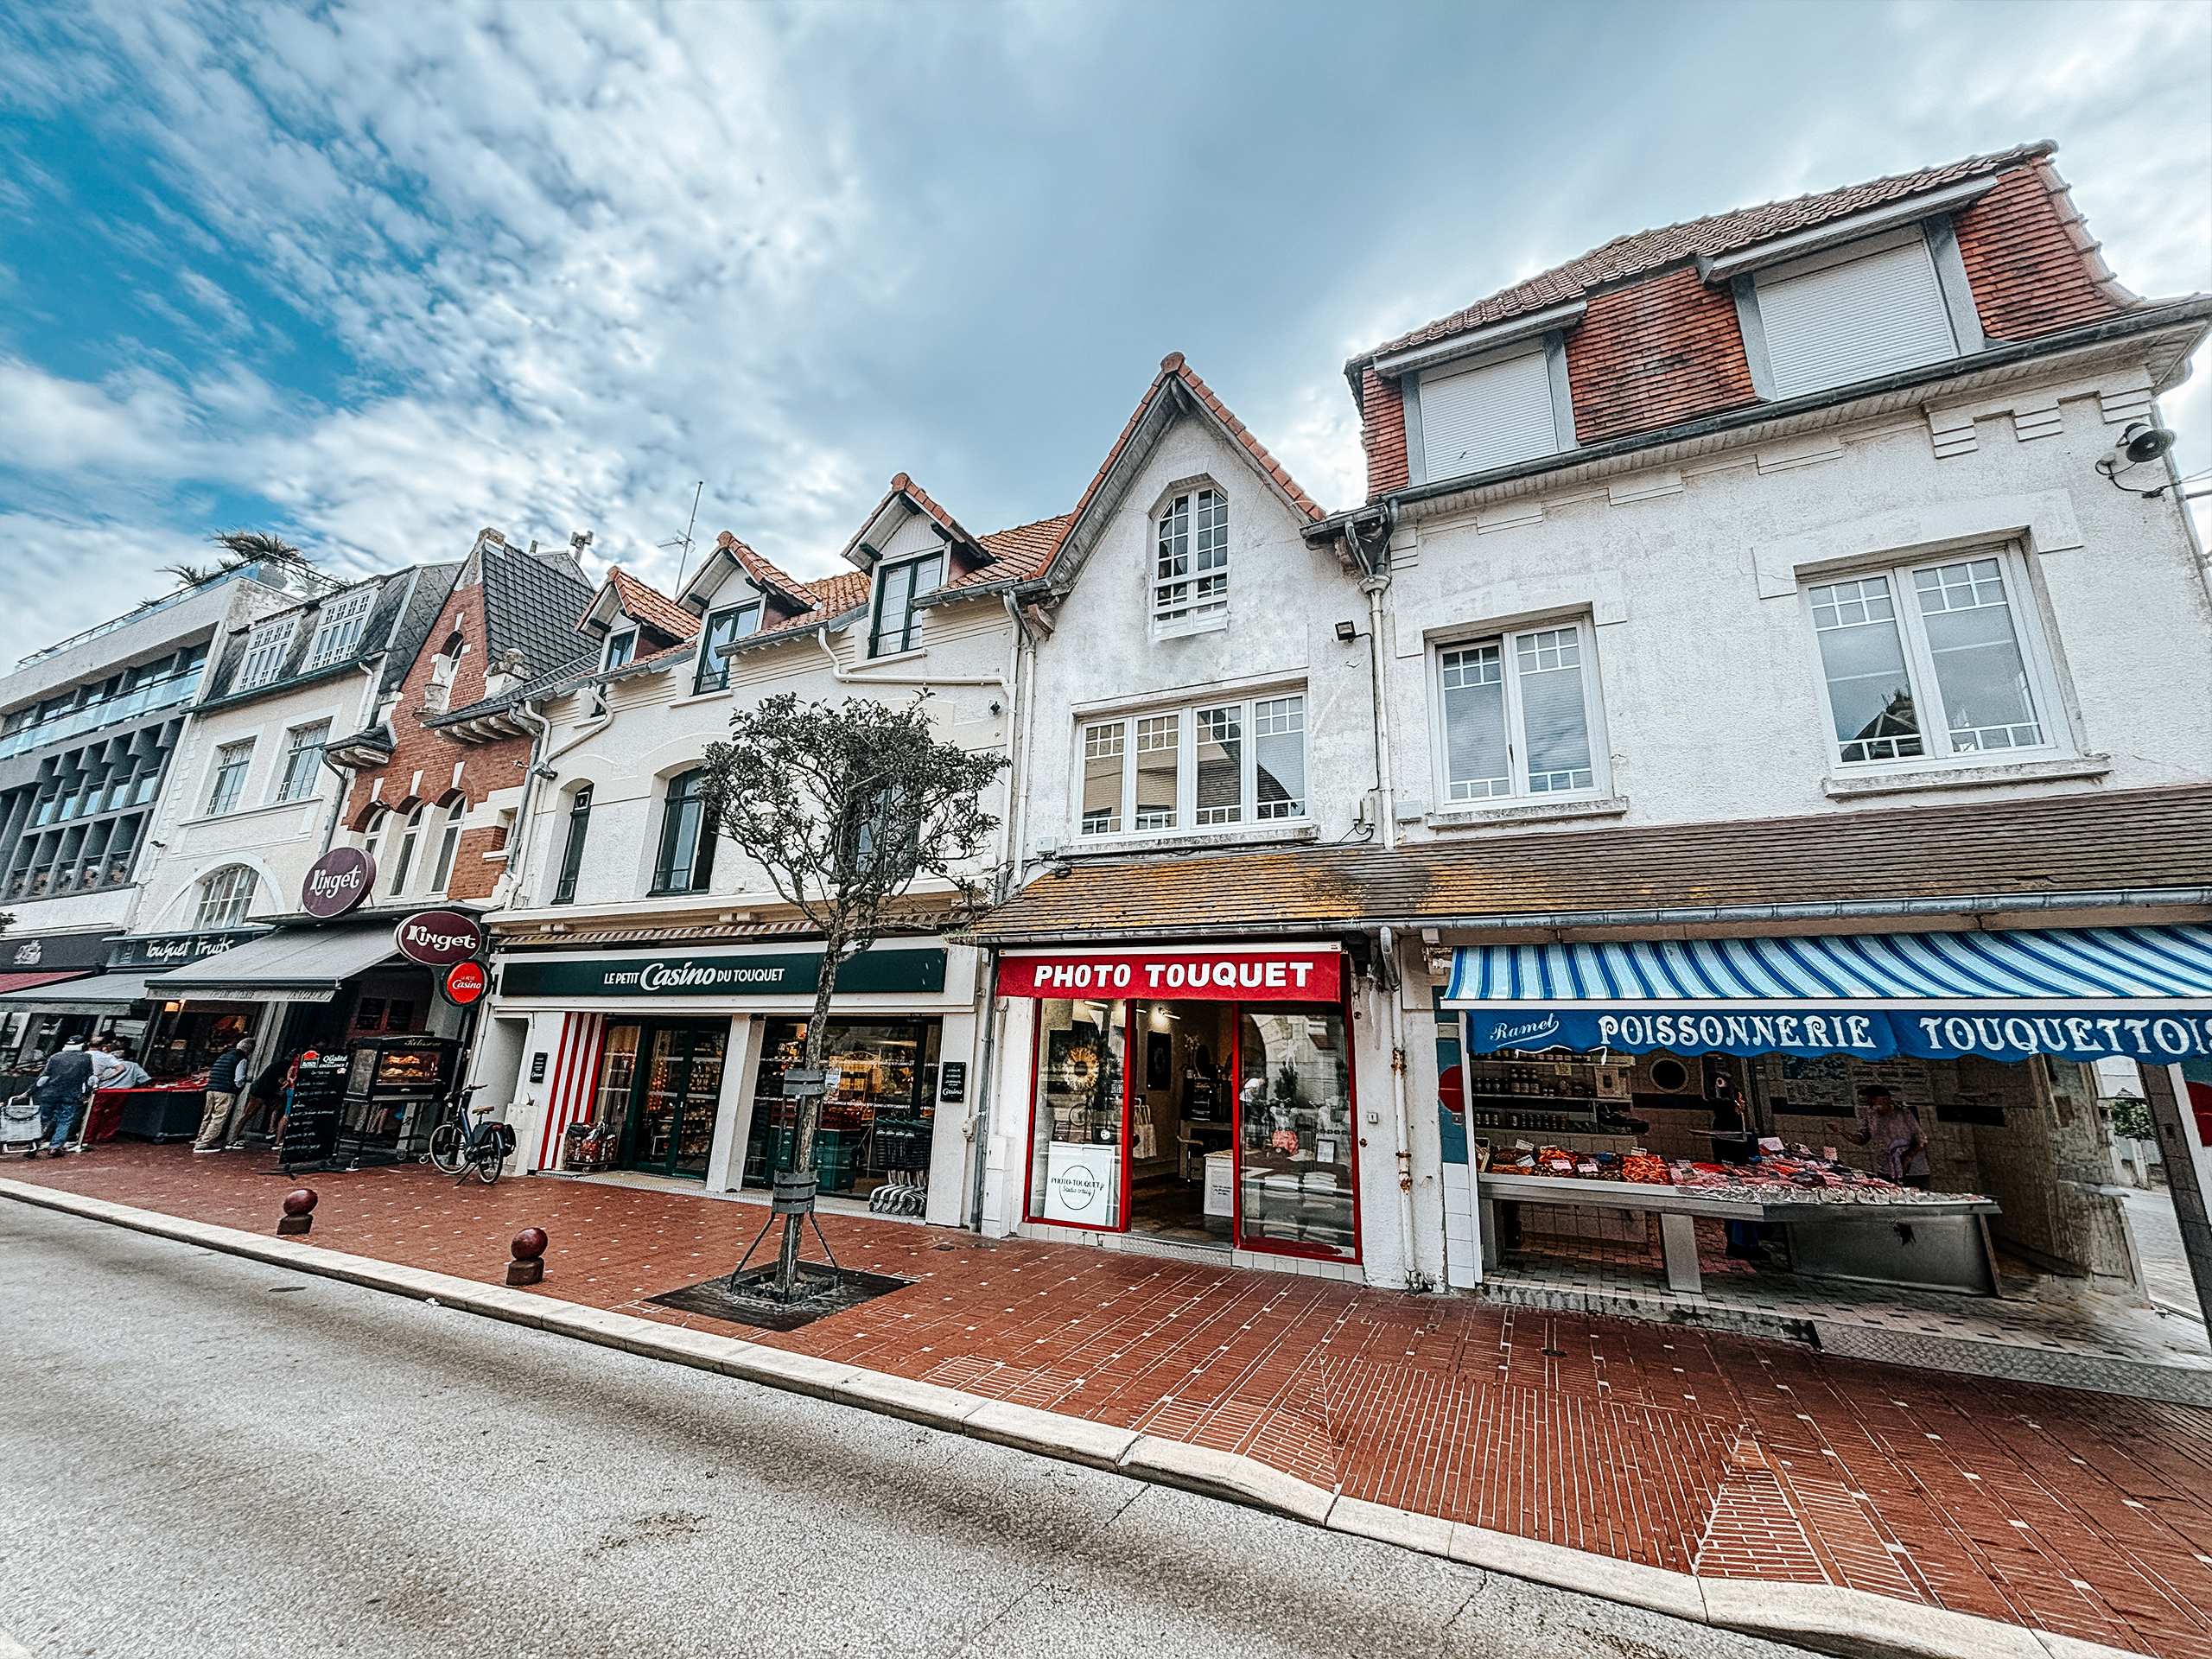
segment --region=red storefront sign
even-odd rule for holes
[[[1236,949],[1192,946],[1135,950],[1071,950],[1003,957],[999,969],[998,995],[1020,998],[1099,997],[1170,1000],[1333,1002],[1341,998],[1341,954],[1332,947]]]

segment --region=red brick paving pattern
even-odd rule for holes
[[[314,1243],[486,1281],[500,1277],[512,1233],[534,1224],[552,1236],[544,1293],[1236,1452],[1357,1497],[1678,1571],[1852,1586],[2029,1624],[2171,1659],[2212,1659],[2212,1414],[2190,1408],[1836,1359],[1793,1344],[1598,1317],[1554,1314],[1020,1240],[984,1243],[960,1232],[831,1215],[822,1219],[841,1262],[915,1279],[913,1287],[782,1337],[677,1314],[640,1300],[726,1270],[768,1217],[761,1206],[543,1178],[466,1187],[417,1166],[320,1176]],[[272,1231],[284,1182],[258,1154],[194,1159],[186,1148],[117,1146],[58,1164],[7,1160],[0,1173],[256,1232]]]

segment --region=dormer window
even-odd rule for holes
[[[1215,489],[1204,488],[1176,494],[1156,519],[1152,616],[1156,636],[1171,636],[1226,626],[1229,586],[1229,510],[1226,496]]]
[[[1750,280],[1773,399],[1785,399],[1959,356],[1960,343],[1927,236],[1916,226],[1761,270]]]
[[[728,689],[729,676],[729,659],[721,654],[721,649],[760,631],[762,613],[762,602],[755,601],[710,613],[707,620],[695,677],[695,692],[704,693]]]
[[[322,606],[305,666],[308,671],[319,670],[345,659],[357,646],[378,592],[372,586],[338,596]]]
[[[607,645],[603,668],[609,670],[626,665],[634,659],[637,642],[637,630],[630,629],[610,636]]]
[[[875,612],[868,655],[872,658],[902,652],[914,647],[919,632],[916,600],[943,585],[945,558],[940,552],[880,567],[878,575]]]
[[[242,691],[266,684],[276,679],[281,672],[296,626],[297,613],[290,613],[259,622],[251,628],[233,690]]]

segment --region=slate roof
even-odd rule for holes
[[[416,566],[344,586],[289,610],[296,619],[283,669],[275,678],[241,690],[230,690],[247,652],[251,627],[235,632],[220,645],[220,659],[210,685],[215,689],[199,707],[205,709],[283,694],[301,683],[351,671],[383,652],[378,690],[390,692],[404,679],[464,566],[452,563]],[[310,671],[305,668],[323,607],[368,588],[376,588],[377,597],[352,650]],[[289,613],[280,609],[255,620],[264,623]]]
[[[1388,852],[1368,845],[1187,856],[1156,862],[1078,861],[1068,876],[1043,875],[964,933],[979,941],[1014,944],[1072,936],[1218,936],[1248,929],[1339,928],[1363,924],[1452,926],[1568,925],[1558,918],[1605,915],[1606,925],[1632,925],[1652,912],[1909,901],[1938,913],[1967,898],[2002,897],[2024,907],[2062,908],[2065,894],[2126,892],[2149,904],[2161,890],[2212,888],[2212,787],[2195,786],[1699,824],[1516,834],[1470,842],[1427,842]],[[1777,920],[1775,931],[1807,931],[1808,923]]]
[[[1584,297],[1592,292],[1698,256],[1716,257],[1923,193],[2038,160],[2055,152],[2056,144],[2044,141],[1929,168],[1625,235],[1445,317],[1353,357],[1345,368],[1356,386],[1359,370],[1376,358]]]
[[[509,649],[519,650],[533,679],[596,654],[592,645],[576,638],[575,623],[592,601],[595,589],[576,570],[574,560],[563,558],[559,563],[486,543],[482,548],[481,572],[486,635],[486,664],[495,664]]]

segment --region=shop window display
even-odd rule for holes
[[[936,1020],[831,1020],[824,1059],[828,1084],[814,1148],[815,1165],[823,1192],[864,1198],[885,1185],[925,1185],[932,1144],[940,1026]],[[783,1074],[804,1060],[808,1022],[779,1019],[767,1024],[745,1163],[744,1185],[766,1187],[773,1173],[793,1166],[798,1103],[782,1093]]]
[[[1352,1128],[1344,1024],[1338,1010],[1321,1014],[1268,1011],[1244,1014],[1239,1052],[1239,1238],[1243,1244],[1294,1243],[1348,1255],[1354,1249]]]

